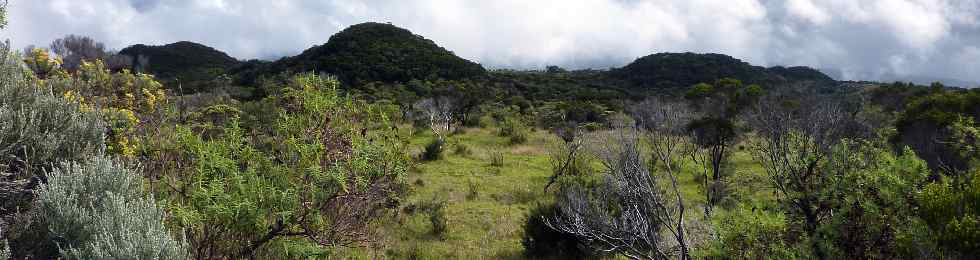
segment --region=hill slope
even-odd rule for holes
[[[140,70],[155,75],[163,81],[173,81],[180,80],[186,91],[199,91],[204,86],[197,86],[213,80],[241,63],[238,60],[218,50],[201,44],[186,41],[182,41],[161,46],[134,45],[121,50],[120,54],[132,57],[145,57],[149,63]]]
[[[745,82],[772,85],[801,81],[811,81],[819,83],[834,83],[833,79],[819,71],[806,67],[777,67],[767,68],[756,66],[732,57],[721,54],[700,54],[687,52],[689,53],[659,53],[642,57],[623,67],[610,72],[611,76],[628,82],[635,87],[664,89],[679,88],[685,88],[701,82],[713,82],[717,79],[728,77],[739,79]]]
[[[267,66],[264,74],[288,71],[295,72],[320,71],[336,75],[343,81],[350,83],[357,83],[374,81],[391,82],[407,82],[413,79],[462,79],[485,75],[486,71],[478,64],[461,58],[431,41],[409,31],[390,24],[374,23],[362,23],[350,27],[332,36],[326,44],[312,47],[297,56],[284,58]]]

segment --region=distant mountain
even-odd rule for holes
[[[222,74],[226,74],[228,70],[239,65],[239,61],[223,52],[201,44],[186,41],[182,41],[161,46],[135,45],[122,49],[119,54],[134,57],[137,61],[144,58],[147,62],[143,65],[136,61],[134,67],[144,72],[156,75],[160,79],[167,83],[174,83],[179,79],[182,89],[186,92],[193,92],[202,90],[206,82],[210,82]],[[172,84],[166,84],[170,86],[177,87]]]
[[[642,57],[621,68],[612,70],[610,74],[614,77],[624,80],[637,87],[666,89],[673,88],[685,88],[701,82],[713,82],[718,79],[727,77],[739,79],[747,83],[767,84],[766,85],[805,81],[829,84],[834,82],[833,79],[819,71],[808,67],[783,67],[779,66],[770,68],[755,66],[730,56],[719,54],[701,54],[687,52],[689,53],[659,53]]]
[[[886,74],[882,76],[880,81],[887,83],[896,81],[907,82],[911,82],[919,85],[928,86],[935,82],[940,82],[947,86],[953,87],[972,88],[980,87],[980,83],[957,79],[938,77],[918,75],[908,75],[902,76],[891,74]]]
[[[413,79],[462,79],[482,76],[487,73],[481,65],[461,58],[431,41],[402,28],[390,24],[376,23],[364,23],[351,26],[334,35],[323,45],[313,47],[296,56],[288,57],[264,66],[258,75],[265,75],[288,71],[295,72],[317,71],[335,75],[347,83],[361,83],[374,81],[389,82],[407,82]]]

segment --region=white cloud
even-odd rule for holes
[[[816,25],[823,25],[829,22],[832,18],[825,9],[817,6],[810,0],[788,0],[786,7],[788,12],[792,15],[797,16],[807,21]]]
[[[430,0],[298,0],[267,1],[252,0],[16,0],[11,2],[11,25],[0,37],[11,38],[16,45],[43,44],[70,33],[90,35],[117,49],[137,43],[160,44],[188,40],[207,44],[240,58],[270,58],[295,54],[313,45],[325,43],[330,35],[350,25],[367,21],[390,22],[424,36],[464,57],[492,67],[537,68],[552,64],[575,68],[621,66],[643,55],[668,51],[716,52],[728,54],[759,65],[806,65],[821,68],[839,68],[848,79],[870,79],[887,74],[930,74],[980,81],[980,75],[955,69],[970,52],[963,51],[980,39],[980,0],[580,0],[570,1],[548,0],[535,1],[517,0],[476,1]]]

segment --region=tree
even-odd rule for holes
[[[605,139],[601,139],[595,152],[604,166],[603,181],[595,187],[589,189],[579,182],[563,185],[558,193],[557,201],[559,209],[557,216],[547,221],[550,227],[571,234],[600,251],[620,253],[632,259],[664,259],[676,252],[681,259],[691,259],[691,250],[684,217],[686,206],[680,193],[677,178],[677,163],[683,156],[683,146],[687,139],[682,126],[689,115],[683,107],[663,104],[651,107],[653,112],[642,125],[652,126],[649,132],[632,127],[619,128]],[[650,153],[662,172],[653,175],[640,139],[644,134],[650,143]],[[670,238],[665,239],[662,234],[665,229]]]
[[[959,116],[947,129],[950,137],[944,142],[957,155],[962,158],[968,158],[973,169],[928,184],[917,197],[920,207],[919,214],[926,222],[933,231],[933,237],[946,255],[954,257],[962,257],[980,254],[980,246],[975,243],[980,240],[980,168],[977,168],[980,158],[980,131],[970,116]]]
[[[906,110],[901,113],[895,123],[897,133],[891,141],[898,146],[909,146],[920,156],[929,163],[930,167],[935,170],[940,170],[947,175],[955,175],[969,170],[972,158],[962,156],[954,147],[950,146],[952,135],[951,127],[960,119],[966,117],[971,118],[970,123],[974,123],[980,113],[976,108],[980,103],[980,90],[968,90],[966,91],[945,91],[919,97],[911,100],[908,105]],[[936,179],[941,176],[932,176]]]
[[[827,249],[818,243],[821,239],[817,229],[826,222],[838,203],[837,190],[839,181],[853,166],[849,160],[833,160],[839,157],[850,158],[852,150],[845,146],[837,146],[846,138],[852,135],[846,127],[850,118],[839,105],[827,99],[811,98],[795,104],[778,99],[783,97],[771,97],[761,102],[749,117],[750,122],[760,138],[752,144],[751,152],[753,157],[765,170],[774,188],[778,192],[783,206],[792,220],[800,222],[803,230],[809,237],[814,254],[821,259],[829,257]]]
[[[444,134],[449,133],[453,131],[452,126],[455,116],[456,100],[447,96],[441,96],[439,97],[423,99],[413,104],[413,109],[418,112],[420,116],[425,117],[422,119],[427,120],[433,133],[437,135],[438,139],[444,140]]]
[[[105,60],[109,56],[105,48],[104,44],[86,36],[80,36],[71,34],[62,38],[54,40],[49,46],[51,51],[62,58],[64,62],[64,68],[70,71],[76,71],[83,62],[93,62],[97,60]]]
[[[690,157],[703,168],[704,181],[702,185],[705,191],[707,205],[705,209],[705,216],[710,215],[711,209],[722,200],[725,187],[724,178],[732,146],[737,142],[740,135],[739,130],[736,125],[736,121],[743,111],[751,107],[762,93],[761,87],[757,85],[744,86],[740,80],[729,78],[724,78],[716,81],[714,85],[703,83],[692,86],[684,96],[692,101],[701,114],[699,118],[689,122],[686,127],[696,145]]]

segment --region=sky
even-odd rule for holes
[[[326,42],[331,35],[351,25],[364,22],[389,22],[432,40],[462,57],[491,68],[538,69],[548,65],[557,65],[571,69],[620,67],[639,57],[660,52],[724,53],[759,66],[808,66],[821,69],[841,80],[888,80],[908,78],[955,79],[980,83],[980,0],[533,0],[215,0],[10,0],[9,27],[0,33],[0,38],[10,39],[16,47],[34,44],[44,47],[53,40],[71,34],[90,36],[117,50],[138,43],[157,45],[186,40],[209,45],[240,59],[275,59]]]

